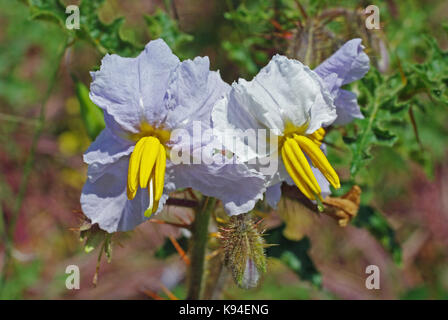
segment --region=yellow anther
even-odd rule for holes
[[[309,163],[299,146],[295,140],[290,138],[287,138],[283,147],[290,162],[294,167],[301,178],[301,180],[306,183],[313,194],[320,194],[321,190],[314,175],[312,171]]]
[[[163,193],[164,183],[164,178],[166,166],[166,152],[165,148],[160,142],[158,138],[151,136],[147,136],[138,140],[130,158],[128,170],[127,195],[129,200],[134,199],[139,186],[141,189],[148,188],[149,200],[149,207],[145,212],[145,216],[149,216],[157,210],[159,201]]]
[[[147,137],[144,137],[138,141],[132,153],[129,161],[128,172],[127,193],[128,199],[132,200],[135,196],[137,191],[138,185],[140,165],[141,156]]]
[[[307,137],[298,135],[294,135],[295,140],[296,140],[300,147],[309,157],[313,165],[319,169],[326,178],[332,185],[333,187],[338,188],[340,187],[340,183],[339,178],[337,174],[318,145],[317,145]]]
[[[159,151],[155,168],[154,183],[155,181],[155,195],[154,197],[157,202],[160,200],[163,193],[164,182],[166,163],[166,152],[163,146],[164,145],[159,145],[159,147],[160,151]]]
[[[149,179],[155,163],[158,156],[161,144],[157,138],[153,137],[147,137],[146,140],[141,157],[140,168],[140,188],[144,188],[148,187]]]
[[[304,182],[299,174],[291,163],[283,147],[281,151],[283,162],[287,171],[300,191],[308,198],[312,200],[316,199],[314,195],[308,186]]]

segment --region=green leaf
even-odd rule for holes
[[[392,256],[394,261],[399,264],[402,259],[402,250],[400,244],[397,242],[394,231],[382,214],[378,211],[371,207],[365,205],[361,205],[358,214],[352,223],[357,227],[367,229],[382,245]]]
[[[144,15],[145,21],[148,27],[149,33],[152,39],[161,38],[168,44],[175,54],[179,56],[182,59],[187,57],[183,55],[187,50],[187,45],[193,41],[193,36],[189,34],[182,32],[179,28],[177,21],[171,18],[167,13],[163,11],[159,7],[153,15]]]
[[[101,131],[105,128],[104,116],[102,110],[98,107],[90,100],[88,88],[81,82],[75,80],[75,84],[76,94],[80,104],[80,111],[83,122],[87,132],[92,141],[96,138]]]
[[[265,239],[267,244],[275,244],[275,246],[268,247],[266,251],[267,256],[277,258],[281,260],[286,265],[291,269],[303,280],[309,281],[320,288],[322,281],[321,275],[316,268],[308,253],[311,245],[308,237],[305,237],[299,241],[293,241],[288,239],[283,236],[283,232],[285,225],[283,224],[282,226],[269,230]]]

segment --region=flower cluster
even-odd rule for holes
[[[313,71],[298,61],[277,54],[250,82],[242,79],[230,86],[221,79],[219,72],[210,71],[208,57],[199,57],[181,62],[162,40],[151,41],[137,58],[125,58],[115,55],[105,55],[100,70],[91,73],[93,80],[90,89],[90,99],[103,110],[106,126],[84,155],[84,160],[88,165],[88,177],[81,196],[82,210],[92,222],[109,232],[129,230],[162,210],[170,192],[180,188],[192,188],[205,195],[219,198],[229,215],[238,215],[252,210],[256,202],[265,194],[269,203],[275,207],[280,197],[280,182],[295,184],[308,199],[318,201],[329,194],[329,185],[339,188],[339,177],[326,158],[323,140],[326,127],[334,123],[343,124],[361,116],[355,93],[341,89],[344,85],[360,78],[369,70],[369,60],[363,49],[360,38],[348,42],[337,52]],[[229,129],[236,130],[261,129],[270,131],[270,136],[264,138],[263,144],[270,146],[269,150],[258,148],[259,142],[254,143],[242,136],[230,140],[225,137]],[[201,153],[202,160],[185,163],[174,161],[172,153],[181,149],[190,159]],[[267,158],[278,163],[276,171],[264,174],[260,162]],[[199,136],[194,132],[194,122],[199,122],[202,132]],[[187,138],[174,135],[180,130],[187,134]],[[214,134],[204,134],[210,128]]]

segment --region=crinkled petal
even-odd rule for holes
[[[325,87],[320,77],[297,60],[289,59],[283,56],[277,55],[272,58],[269,64],[260,71],[252,81],[240,79],[238,83],[234,83],[228,97],[221,100],[216,104],[212,113],[213,123],[216,129],[222,132],[229,128],[245,130],[250,129],[266,129],[273,130],[275,134],[281,135],[286,125],[290,124],[298,126],[308,125],[306,133],[311,133],[321,127],[331,124],[336,117],[335,107],[329,92]],[[233,141],[225,146],[235,153],[244,148],[240,144],[248,144],[250,150],[245,154],[237,154],[243,161],[247,161],[257,154],[256,145],[244,141],[244,139],[239,140],[236,145]]]
[[[352,121],[354,118],[363,119],[364,117],[360,110],[357,100],[356,94],[350,91],[340,89],[337,96],[335,99],[336,110],[337,114],[337,118],[334,123],[340,125],[344,125]]]
[[[262,199],[265,191],[265,182],[262,175],[252,170],[250,170],[243,164],[214,164],[209,165],[199,164],[185,164],[173,166],[171,170],[173,170],[173,182],[177,188],[183,188],[190,187],[201,192],[202,194],[220,199],[224,207],[229,215],[238,215],[252,210],[258,200]]]
[[[147,189],[139,189],[133,200],[128,200],[126,190],[129,157],[123,157],[114,163],[101,167],[102,174],[98,176],[93,180],[88,179],[83,188],[80,201],[83,213],[90,219],[93,224],[97,222],[100,228],[110,233],[118,231],[128,231],[148,219],[143,215],[149,204],[149,198]],[[161,210],[166,200],[166,194],[159,203],[158,213]]]
[[[172,74],[170,78],[169,84],[165,98],[165,102],[166,108],[173,111],[168,113],[164,124],[171,128],[185,128],[190,129],[193,121],[202,121],[205,128],[211,128],[211,110],[216,101],[221,98],[230,91],[230,86],[221,79],[219,72],[209,71],[210,63],[208,57],[197,57],[193,60],[186,60],[179,64]]]
[[[136,198],[138,197],[140,191],[140,200],[138,205],[133,205],[131,210],[124,210],[119,223],[118,227],[118,231],[128,231],[133,229],[140,224],[145,221],[149,219],[143,215],[148,206],[149,198],[147,189],[140,189],[137,193]],[[157,211],[152,215],[154,216],[160,213],[169,197],[169,192],[174,191],[173,184],[171,183],[165,183],[164,188],[164,192],[159,202],[159,206]],[[135,198],[131,201],[130,202],[135,201]]]
[[[241,161],[248,161],[259,157],[257,150],[257,141],[250,139],[246,141],[241,137],[247,132],[256,132],[260,130],[270,130],[262,123],[257,121],[249,112],[243,108],[240,108],[240,104],[235,101],[235,96],[232,89],[230,96],[226,97],[218,101],[214,106],[212,112],[212,117],[213,127],[216,135],[218,135],[226,149],[236,154]],[[280,131],[276,130],[278,135]]]
[[[89,180],[93,182],[103,174],[105,170],[107,170],[108,166],[116,162],[122,158],[130,155],[134,148],[134,143],[118,136],[113,133],[106,127],[97,137],[95,141],[91,144],[83,156],[84,162],[89,165],[87,175]]]
[[[338,78],[338,87],[360,79],[368,72],[370,66],[369,63],[369,58],[363,50],[364,46],[361,44],[362,40],[358,38],[357,39],[353,39],[347,42],[337,51],[314,70],[318,75],[324,78],[333,73],[337,74]]]
[[[281,197],[281,183],[279,183],[272,186],[268,187],[265,194],[267,203],[274,209],[276,209],[279,201]]]
[[[134,143],[128,140],[126,140],[114,134],[106,127],[97,137],[91,144],[85,153],[83,157],[85,163],[90,164],[88,165],[95,163],[104,165],[113,163],[122,157],[129,155],[132,151],[134,147]]]
[[[162,120],[166,112],[163,108],[163,101],[171,72],[179,63],[179,59],[174,55],[163,40],[159,39],[148,43],[143,52],[137,58],[126,58],[115,55],[107,55],[103,58],[100,71],[90,73],[93,79],[90,89],[90,97],[93,102],[103,109],[126,131],[136,133],[142,121],[147,121],[151,123],[156,123]]]

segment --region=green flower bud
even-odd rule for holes
[[[235,283],[240,287],[246,289],[252,288],[256,286],[261,274],[266,272],[266,259],[264,251],[265,246],[265,242],[263,238],[263,230],[260,230],[259,223],[256,223],[248,213],[236,216],[232,216],[224,227],[220,228],[220,236],[224,253],[224,263],[230,270]]]

